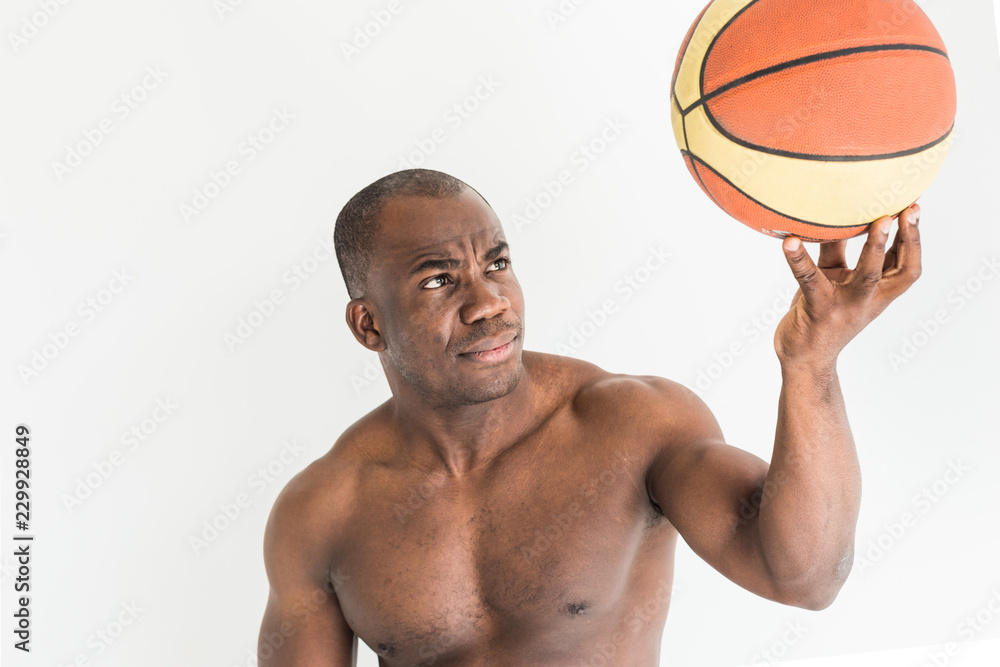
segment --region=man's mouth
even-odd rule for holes
[[[507,334],[501,336],[496,339],[489,339],[480,343],[473,347],[485,348],[488,345],[496,345],[487,349],[472,350],[458,355],[467,359],[481,362],[490,363],[504,360],[512,353],[516,338],[516,335]]]

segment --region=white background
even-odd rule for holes
[[[555,27],[545,16],[558,2],[402,1],[402,10],[362,52],[347,59],[339,46],[388,2],[332,3],[248,0],[221,16],[211,2],[69,2],[16,49],[8,37],[39,11],[38,0],[9,0],[2,9],[0,243],[3,326],[2,401],[2,655],[5,666],[70,664],[79,658],[96,665],[250,665],[267,591],[261,553],[263,526],[274,498],[289,477],[327,450],[345,428],[390,395],[375,354],[363,350],[343,324],[347,297],[335,259],[309,264],[345,201],[364,185],[394,170],[440,127],[446,133],[419,165],[450,172],[477,188],[501,215],[526,299],[526,349],[559,352],[606,298],[616,299],[617,311],[574,353],[611,371],[665,376],[692,385],[734,341],[747,349],[703,393],[731,443],[770,459],[779,383],[769,326],[754,341],[744,333],[793,282],[777,240],[750,231],[715,208],[690,179],[669,131],[668,84],[679,42],[704,3],[588,0]],[[843,352],[839,369],[864,473],[863,507],[857,532],[858,558],[880,540],[885,547],[870,567],[857,567],[834,605],[820,614],[777,605],[738,588],[679,545],[674,598],[663,641],[662,664],[738,666],[761,660],[766,649],[808,665],[923,665],[939,644],[962,640],[962,620],[984,608],[1000,587],[998,524],[997,336],[999,279],[976,284],[977,273],[999,250],[996,209],[1000,69],[993,7],[987,0],[922,1],[949,48],[960,91],[956,140],[940,177],[923,198],[924,276]],[[13,433],[19,422],[32,428],[32,654],[12,650]],[[996,665],[1000,617],[984,627],[950,664]],[[572,169],[574,182],[527,227],[513,222],[561,169]],[[241,169],[203,211],[186,221],[180,210],[232,159]],[[614,286],[645,263],[651,246],[669,251],[672,259],[627,300]],[[572,155],[614,118],[626,126],[604,154],[580,171]],[[295,116],[251,162],[240,144],[267,126],[276,108]],[[241,345],[224,340],[276,289],[284,299]],[[114,129],[68,174],[53,169],[107,117]],[[242,494],[249,500],[225,530],[197,550],[189,542]],[[957,462],[970,469],[927,510],[913,500]],[[165,74],[125,118],[114,101],[142,82],[148,67]],[[458,126],[444,114],[476,92],[481,77],[498,84]],[[116,621],[125,603],[142,609],[110,646],[94,638]],[[932,337],[920,336],[921,326],[940,309],[948,318]],[[922,344],[908,364],[892,365],[906,340]],[[178,406],[161,424],[150,420],[159,400]],[[896,538],[886,531],[908,511],[916,521]],[[780,644],[788,622],[808,629],[796,642]],[[122,435],[143,426],[148,432],[133,450]],[[36,353],[49,355],[36,375],[23,373]],[[288,279],[296,265],[315,269],[303,283]],[[958,287],[981,288],[958,308]],[[306,451],[279,458],[290,440]],[[87,299],[105,300],[91,319]],[[904,90],[886,105],[908,103]],[[68,507],[79,489],[91,495]],[[359,664],[376,664],[367,648]]]

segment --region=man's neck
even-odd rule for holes
[[[482,466],[522,440],[533,428],[539,417],[540,401],[538,397],[539,386],[525,363],[516,388],[505,396],[479,404],[448,407],[433,407],[411,391],[403,398],[395,396],[390,400],[392,419],[401,437],[403,455],[416,465],[431,470],[444,468],[451,477],[462,477],[472,470]]]

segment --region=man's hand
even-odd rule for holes
[[[921,272],[920,238],[917,224],[920,213],[919,205],[914,204],[899,215],[899,230],[889,251],[885,251],[892,225],[892,218],[886,216],[871,224],[865,245],[854,270],[847,268],[845,256],[846,240],[821,244],[817,268],[799,238],[789,237],[782,243],[786,258],[800,287],[793,300],[789,311],[778,325],[774,339],[775,348],[781,362],[793,361],[829,369],[845,345],[917,280]]]

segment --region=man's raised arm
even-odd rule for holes
[[[264,538],[264,557],[270,592],[258,639],[258,667],[355,667],[357,653],[357,638],[343,617],[329,572],[329,525],[322,526],[315,511],[310,511],[311,499],[302,484],[308,469],[292,479],[278,497],[269,517]]]
[[[718,570],[743,587],[772,600],[809,609],[823,609],[833,602],[851,569],[861,493],[860,470],[835,367],[839,351],[920,276],[919,208],[915,205],[900,215],[900,227],[891,250],[885,251],[892,221],[887,217],[873,223],[855,270],[846,268],[845,241],[823,244],[817,268],[798,239],[786,239],[782,247],[801,289],[775,332],[775,348],[781,364],[782,384],[771,466],[754,456],[726,444],[714,416],[694,393],[665,381],[651,383],[669,410],[660,425],[667,439],[650,468],[647,483],[650,495],[693,550]]]

